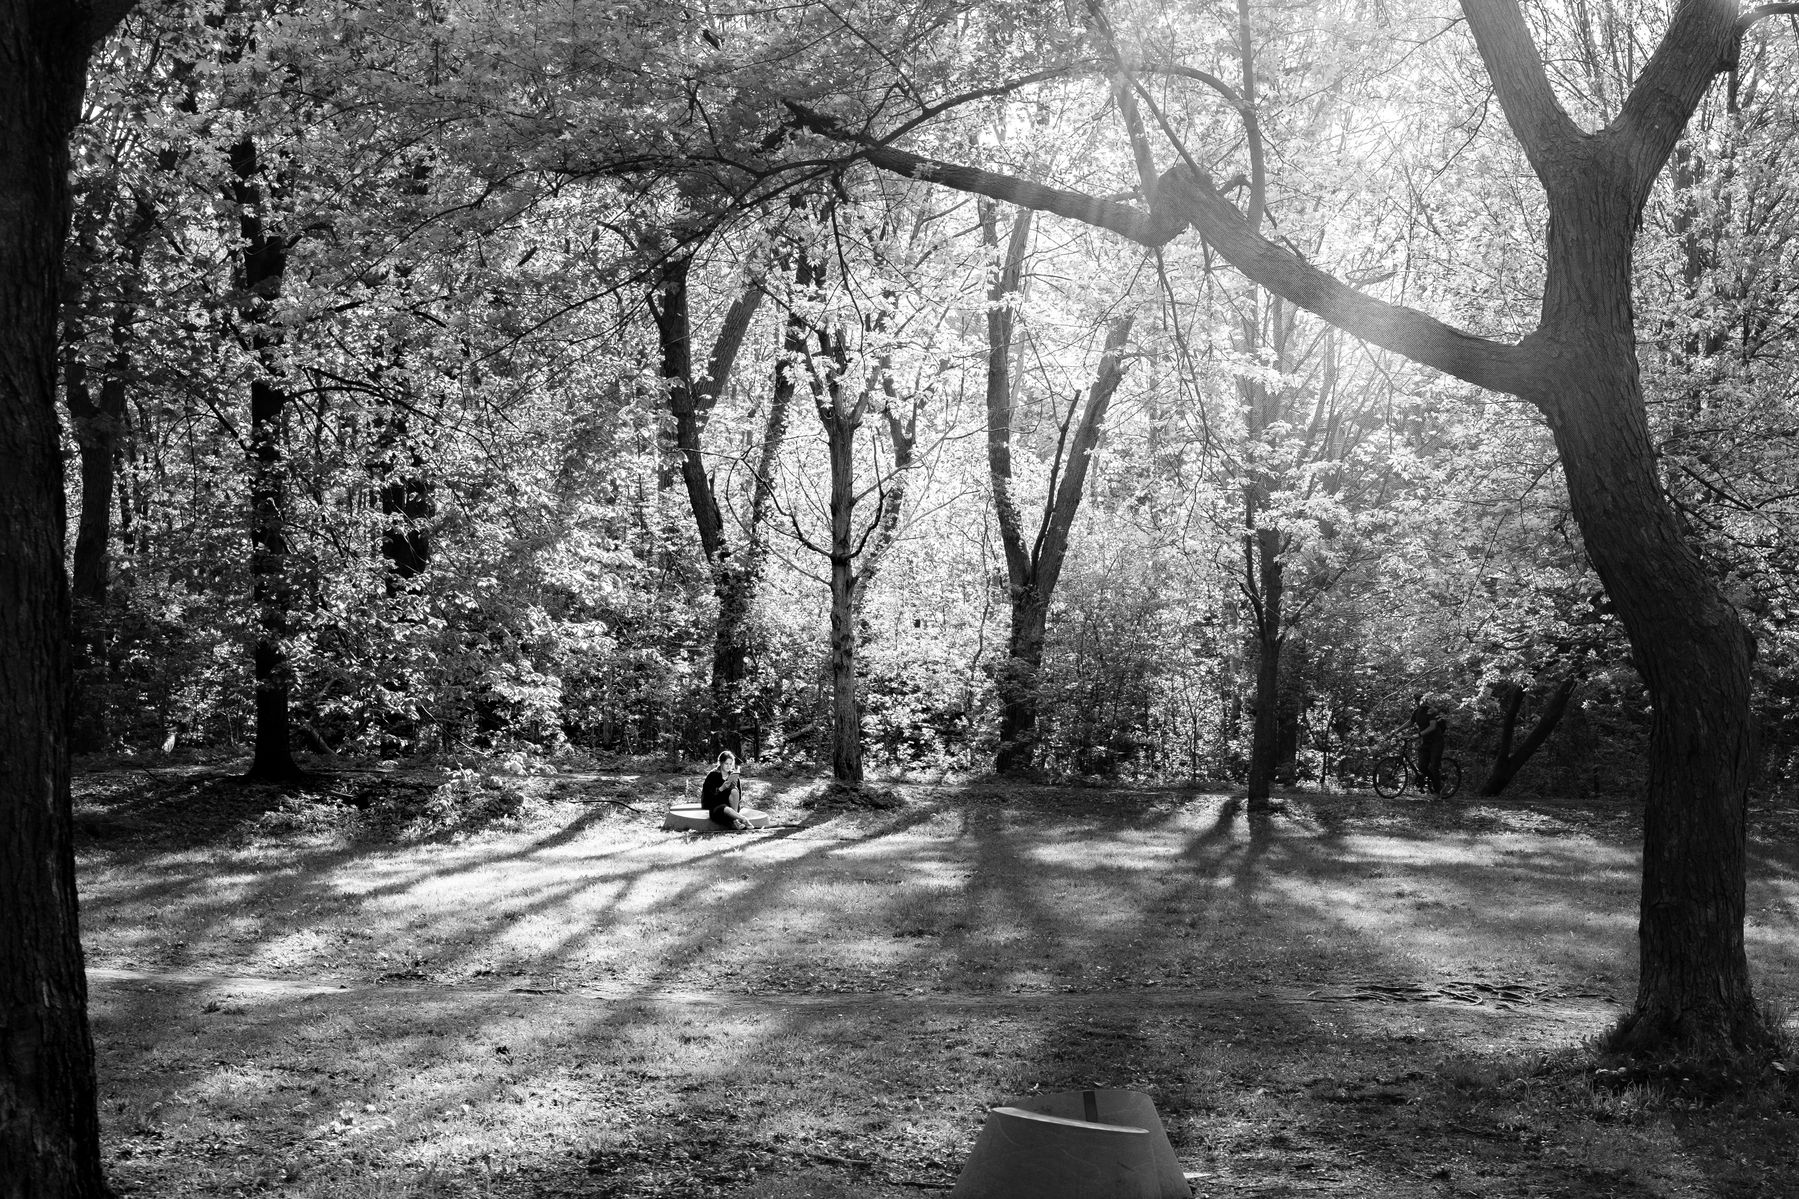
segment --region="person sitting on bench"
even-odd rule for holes
[[[713,823],[725,829],[738,830],[748,829],[752,826],[740,816],[739,811],[743,805],[740,782],[735,755],[728,749],[719,754],[716,767],[704,778],[700,805],[708,812]]]

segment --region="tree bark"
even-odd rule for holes
[[[1531,730],[1515,748],[1513,744],[1525,694],[1524,687],[1514,683],[1503,684],[1500,695],[1502,709],[1500,736],[1491,768],[1478,793],[1484,797],[1499,796],[1559,725],[1577,683],[1575,675],[1569,675],[1561,681],[1550,695]]]
[[[65,527],[62,460],[56,408],[57,342],[62,250],[69,218],[67,137],[77,117],[89,44],[105,30],[89,30],[87,6],[0,0],[0,214],[0,488],[0,914],[0,1199],[101,1199],[107,1192],[101,1167],[93,1050],[86,1015],[85,973],[79,936],[66,727],[70,598],[63,556]]]
[[[288,397],[282,378],[281,354],[282,336],[272,321],[284,281],[289,246],[285,237],[271,228],[266,207],[270,198],[254,140],[246,137],[232,148],[229,196],[238,209],[241,238],[239,281],[246,298],[243,313],[255,366],[250,386],[249,487],[252,597],[257,620],[252,665],[255,688],[253,759],[245,779],[266,782],[288,781],[302,774],[292,755],[289,711],[294,671],[287,651],[292,597],[286,531],[287,493],[285,442]]]

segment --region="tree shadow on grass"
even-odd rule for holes
[[[201,943],[199,957],[253,961],[257,935],[229,936],[234,915],[276,907],[404,937],[415,924],[451,923],[440,974],[467,977],[479,961],[568,987],[416,986],[300,997],[194,986],[96,989],[109,1147],[130,1151],[147,1181],[248,1185],[251,1166],[212,1147],[234,1138],[258,1167],[285,1153],[302,1160],[320,1197],[372,1171],[423,1196],[427,1169],[444,1171],[441,1193],[544,1194],[753,1194],[759,1178],[830,1176],[865,1193],[915,1193],[890,1178],[946,1180],[980,1126],[983,1106],[1039,1088],[1127,1085],[1154,1095],[1185,1160],[1248,1183],[1304,1181],[1309,1166],[1407,1195],[1423,1153],[1403,1143],[1455,1135],[1409,1110],[1441,1099],[1424,1078],[1456,1046],[1521,1043],[1522,1017],[1391,1004],[1317,1005],[1259,997],[1327,975],[1425,981],[1509,954],[1561,979],[1616,937],[1609,924],[1562,928],[1563,916],[1631,874],[1629,848],[1512,832],[1409,828],[1402,820],[1327,827],[1303,805],[1267,820],[1211,799],[1104,804],[1056,793],[1038,810],[1025,790],[963,799],[943,791],[896,813],[839,815],[809,828],[740,838],[683,839],[583,813],[557,829],[454,846],[159,860],[89,903],[89,918],[143,918],[152,899],[176,938]],[[313,958],[366,981],[374,972],[367,953]],[[1207,988],[1233,995],[1164,1000],[1166,988]]]

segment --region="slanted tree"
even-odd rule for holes
[[[1181,144],[1178,164],[1156,181],[1149,211],[997,173],[933,160],[892,147],[798,104],[788,104],[798,120],[817,132],[858,144],[857,154],[877,166],[1081,220],[1148,245],[1161,245],[1189,226],[1248,278],[1357,336],[1479,386],[1517,396],[1540,410],[1550,425],[1589,556],[1617,609],[1653,704],[1639,935],[1639,985],[1635,1004],[1618,1029],[1617,1045],[1637,1053],[1679,1048],[1707,1052],[1759,1044],[1764,1035],[1753,997],[1743,940],[1747,799],[1751,761],[1749,633],[1684,536],[1662,487],[1642,396],[1632,299],[1632,250],[1651,188],[1712,80],[1735,61],[1743,33],[1757,18],[1792,6],[1774,4],[1742,15],[1730,0],[1679,0],[1662,37],[1608,124],[1591,132],[1579,127],[1555,97],[1534,39],[1515,0],[1464,0],[1463,11],[1504,113],[1543,190],[1548,212],[1542,304],[1537,327],[1515,344],[1485,339],[1352,287],[1257,233]]]

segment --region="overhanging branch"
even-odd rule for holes
[[[1356,337],[1485,388],[1519,395],[1534,379],[1523,347],[1476,337],[1414,309],[1382,301],[1358,291],[1253,231],[1235,206],[1214,191],[1209,180],[1181,167],[1166,174],[1158,190],[1159,206],[1198,231],[1228,262],[1252,281],[1315,314]]]
[[[847,128],[833,118],[792,100],[784,102],[801,128],[856,147],[856,155],[884,171],[942,184],[956,190],[1059,215],[1119,234],[1129,240],[1153,249],[1166,243],[1181,231],[1179,227],[1126,205],[1036,183],[1000,173],[948,163],[895,148]]]

